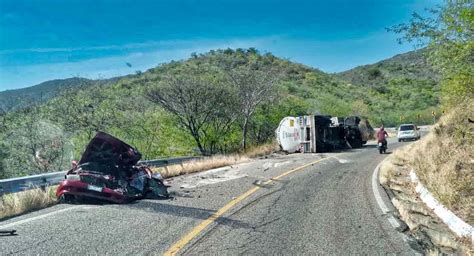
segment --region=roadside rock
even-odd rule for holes
[[[409,228],[406,232],[414,238],[425,251],[426,255],[441,255],[445,254],[466,255],[474,255],[474,252],[470,244],[462,241],[453,233],[449,229],[418,197],[413,184],[410,180],[409,175],[409,170],[406,166],[393,164],[391,156],[380,166],[380,182],[384,188],[390,190],[391,200],[397,211],[394,214],[398,216]]]

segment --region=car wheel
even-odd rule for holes
[[[399,139],[398,138],[398,142],[401,142],[403,140]]]
[[[75,203],[75,197],[72,195],[66,194],[62,194],[59,198],[59,202],[61,203],[70,204]]]

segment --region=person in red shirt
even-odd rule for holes
[[[388,133],[384,130],[384,126],[382,125],[377,133],[377,140],[378,142],[382,142],[386,147],[387,145],[386,137],[388,137]]]

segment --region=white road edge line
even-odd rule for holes
[[[379,186],[378,177],[380,167],[384,161],[383,159],[383,161],[379,163],[376,167],[373,172],[372,179],[372,189],[378,205],[381,210],[384,214],[387,214],[391,212],[383,200],[379,190],[378,187]],[[388,220],[392,227],[396,230],[400,230],[401,226],[402,226],[398,220],[394,217],[392,215],[388,215]],[[411,239],[405,234],[401,233],[399,233],[404,241],[408,243],[409,243]],[[414,250],[413,255],[421,256],[422,254]]]
[[[80,205],[78,206],[74,206],[59,210],[36,216],[29,218],[13,222],[3,225],[0,226],[0,229],[5,229],[14,226],[20,225],[36,220],[42,219],[50,216],[55,215],[59,213],[81,208],[85,209],[92,208],[90,207]]]
[[[378,164],[373,172],[372,179],[372,187],[375,198],[379,207],[383,213],[384,214],[386,214],[390,212],[389,208],[388,208],[383,200],[379,190],[378,187],[379,186],[378,179],[378,175],[380,167],[383,162],[383,161]],[[397,229],[401,226],[400,224],[393,216],[389,215],[388,218],[389,223],[391,224],[393,228]]]
[[[420,181],[417,176],[413,168],[410,172],[410,177],[412,182],[416,184],[416,191],[420,196],[421,200],[447,225],[450,229],[460,237],[466,237],[471,239],[471,243],[474,243],[474,229],[472,226],[465,222],[451,211],[439,202]]]

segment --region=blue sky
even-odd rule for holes
[[[141,1],[107,0],[44,0],[38,1],[0,0],[0,91],[30,86],[47,80],[77,76],[95,79],[127,74],[154,67],[160,63],[187,58],[194,52],[200,53],[217,48],[243,48],[254,47],[263,52],[267,52],[329,72],[343,71],[359,65],[372,63],[413,49],[412,45],[399,45],[396,41],[397,36],[386,32],[385,28],[408,20],[413,11],[424,13],[424,8],[441,4],[440,0],[364,0],[360,1],[340,0],[311,1],[229,0],[168,0]]]

